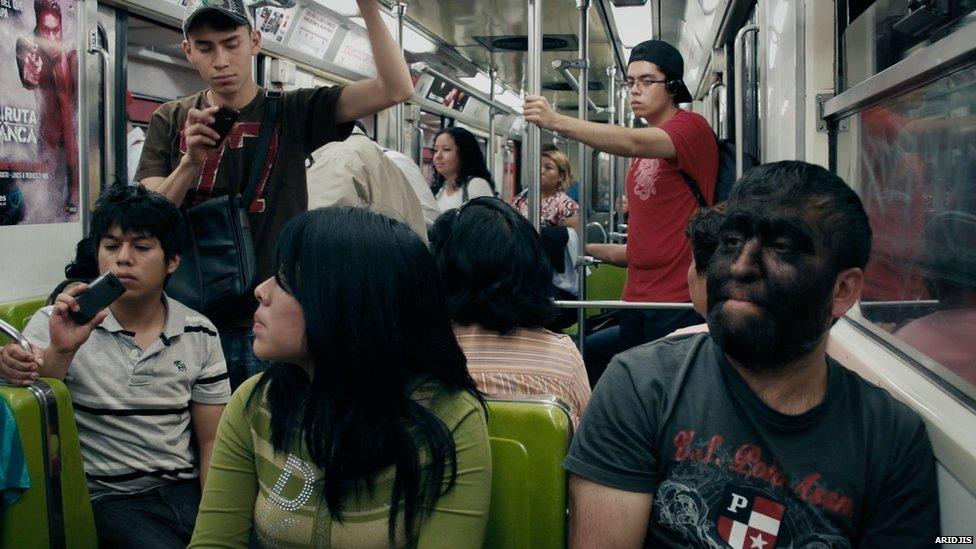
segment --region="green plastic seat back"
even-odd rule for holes
[[[620,300],[626,280],[627,268],[604,263],[590,268],[590,272],[587,277],[586,288],[586,300],[590,301],[599,300]],[[599,314],[603,310],[595,308],[586,308],[587,318]],[[564,333],[575,335],[578,329],[575,324],[563,330]]]
[[[30,480],[30,488],[23,493],[18,500],[0,514],[0,547],[23,548],[45,548],[62,546],[56,539],[62,534],[64,547],[85,549],[97,547],[97,538],[70,395],[63,382],[50,378],[43,378],[56,400],[58,430],[56,436],[44,437],[42,412],[37,398],[31,388],[0,386],[0,398],[4,399],[13,411],[25,454]],[[56,533],[60,525],[51,523],[50,509],[59,510],[49,500],[56,501],[55,493],[48,489],[48,480],[52,468],[60,467],[60,511],[63,515],[63,534]],[[49,451],[46,457],[42,444],[46,439]]]
[[[572,435],[572,425],[567,406],[556,398],[539,397],[520,399],[488,399],[488,428],[491,441],[493,471],[490,514],[484,548],[562,548],[566,546],[567,504],[567,474],[562,466]]]
[[[23,330],[27,323],[37,310],[45,305],[47,296],[39,296],[32,298],[0,304],[0,318],[19,330]],[[0,335],[0,346],[9,343],[9,340],[5,335]]]

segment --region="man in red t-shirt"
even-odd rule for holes
[[[709,204],[713,201],[718,168],[717,142],[708,122],[701,115],[679,108],[679,103],[690,103],[692,98],[683,81],[683,58],[674,47],[664,41],[648,40],[633,48],[628,64],[627,77],[631,110],[649,124],[646,128],[629,128],[583,121],[556,113],[542,96],[526,96],[524,110],[526,120],[602,151],[634,158],[625,180],[629,207],[628,245],[592,244],[586,248],[593,256],[628,268],[627,282],[622,297],[626,301],[657,302],[690,302],[686,276],[691,260],[690,244],[684,234],[684,227],[698,204],[682,175],[683,171],[695,179]],[[693,310],[641,310],[627,309],[620,312],[620,336],[623,349],[659,338],[679,328],[703,321]]]

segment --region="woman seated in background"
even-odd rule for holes
[[[472,198],[480,196],[494,196],[494,191],[491,181],[491,175],[482,152],[474,135],[468,130],[456,127],[442,129],[435,138],[433,162],[435,170],[432,188],[441,212],[458,207]]]
[[[541,200],[540,226],[564,226],[573,227],[579,234],[579,229],[576,217],[579,211],[579,204],[568,196],[565,191],[570,185],[572,181],[571,166],[568,157],[557,148],[552,148],[541,152],[541,176],[540,180]],[[513,206],[524,216],[528,219],[528,189],[524,189],[513,201]]]
[[[491,461],[484,407],[453,334],[433,258],[422,240],[403,223],[360,208],[329,208],[305,212],[288,223],[278,238],[274,276],[256,287],[255,355],[273,363],[266,372],[250,379],[235,392],[222,417],[191,547],[245,547],[253,529],[260,545],[348,547],[481,547],[487,523],[491,485]]]
[[[468,358],[468,368],[482,392],[494,396],[509,396],[551,394],[559,396],[570,405],[572,418],[575,425],[589,400],[590,390],[582,358],[570,337],[543,329],[556,313],[553,302],[552,269],[538,235],[527,220],[502,200],[487,197],[475,199],[458,209],[443,214],[431,228],[430,236],[458,341]]]

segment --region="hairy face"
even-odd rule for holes
[[[719,231],[719,245],[709,265],[707,277],[708,321],[710,331],[724,352],[747,368],[756,371],[773,370],[805,355],[815,348],[831,324],[831,299],[836,277],[832,270],[822,234],[794,212],[753,202],[731,209]]]

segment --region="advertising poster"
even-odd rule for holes
[[[257,10],[255,16],[255,24],[262,33],[264,40],[273,40],[279,43],[283,43],[292,19],[299,7],[286,9],[270,7],[262,7]]]
[[[338,30],[338,23],[325,15],[311,9],[306,9],[297,24],[297,29],[288,42],[291,47],[309,54],[319,59],[323,58]]]
[[[77,102],[78,76],[77,0],[0,0],[0,45],[0,167],[0,225],[57,223],[77,221],[79,217],[79,162]]]
[[[333,62],[338,65],[349,69],[357,73],[371,77],[376,75],[375,64],[368,38],[364,30],[355,29],[348,32],[345,37]]]
[[[469,98],[468,94],[446,81],[439,78],[435,78],[426,96],[427,99],[451,109],[459,111],[463,110]]]

